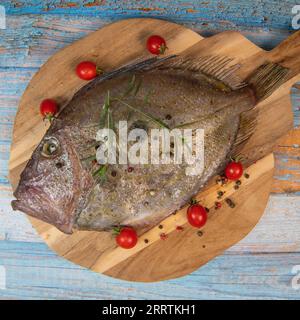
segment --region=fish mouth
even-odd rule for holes
[[[55,205],[40,188],[29,186],[20,188],[23,190],[18,189],[13,193],[17,200],[13,200],[11,203],[13,210],[21,211],[31,216],[39,219],[45,222],[53,225],[63,232],[68,234],[72,233],[73,224],[73,220],[66,218],[73,215],[65,215],[66,209],[62,209]]]

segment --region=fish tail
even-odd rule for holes
[[[247,80],[247,83],[251,85],[254,89],[257,100],[261,101],[265,99],[269,96],[278,88],[285,82],[287,81],[290,70],[284,67],[277,63],[268,62],[262,65],[257,69],[253,72]]]

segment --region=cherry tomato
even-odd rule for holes
[[[125,227],[121,229],[119,233],[116,237],[116,241],[119,246],[123,248],[128,249],[133,248],[136,244],[138,240],[138,237],[136,232],[133,228],[127,227]]]
[[[243,167],[241,163],[239,162],[232,161],[227,165],[225,169],[225,173],[226,177],[230,180],[237,180],[242,176],[243,172]]]
[[[91,80],[95,78],[98,74],[99,73],[97,67],[95,63],[88,61],[84,61],[80,63],[79,63],[76,68],[76,73],[79,78],[85,80]]]
[[[58,106],[55,100],[50,99],[46,99],[42,101],[40,105],[40,112],[44,119],[49,119],[47,120],[51,121],[58,111]]]
[[[200,228],[204,226],[207,220],[207,213],[205,209],[205,208],[198,204],[193,204],[188,208],[187,213],[187,217],[188,221],[193,227]]]
[[[149,37],[147,41],[147,48],[149,52],[156,55],[163,54],[167,48],[166,43],[166,42],[161,36],[157,35],[153,35]]]

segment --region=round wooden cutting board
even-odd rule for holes
[[[234,182],[222,187],[213,182],[196,197],[202,204],[210,209],[208,222],[200,233],[186,223],[186,207],[167,218],[157,226],[142,235],[136,247],[130,250],[126,250],[116,247],[112,234],[108,232],[75,231],[72,235],[65,235],[49,224],[30,218],[33,225],[48,245],[61,256],[77,264],[113,277],[127,280],[148,282],[169,279],[185,275],[195,270],[215,257],[247,235],[258,222],[264,211],[271,190],[274,162],[272,151],[277,139],[292,128],[293,119],[289,94],[291,85],[300,79],[297,69],[289,81],[256,107],[257,117],[257,124],[255,132],[240,152],[245,159],[246,171],[251,177],[241,179],[242,183],[238,191],[234,187]],[[161,20],[151,19],[131,19],[117,22],[109,25],[76,42],[57,53],[46,62],[32,79],[22,98],[15,122],[10,161],[10,178],[13,188],[17,186],[20,174],[36,146],[41,140],[47,129],[39,114],[39,102],[46,98],[54,98],[63,106],[84,83],[74,75],[74,67],[82,60],[93,60],[105,70],[109,71],[138,58],[149,57],[145,49],[145,41],[150,34],[161,34],[167,41],[169,54],[177,53],[194,58],[211,55],[226,56],[234,59],[233,63],[240,63],[239,76],[244,78],[265,60],[280,61],[290,67],[294,67],[293,55],[297,56],[288,42],[269,52],[263,51],[237,32],[225,32],[206,39],[192,31],[176,24]],[[218,190],[226,191],[220,210],[214,210]],[[225,201],[229,197],[235,204],[235,208],[230,208]],[[285,61],[282,51],[287,51],[290,60]]]

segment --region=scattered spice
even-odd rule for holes
[[[144,239],[144,243],[147,243],[145,244],[149,243],[149,240],[148,239]]]
[[[220,191],[218,191],[218,196],[221,197],[224,195],[224,192]]]
[[[204,246],[203,244],[202,248],[206,248],[205,244]]]
[[[161,241],[162,240],[166,240],[167,239],[167,235],[165,233],[161,233],[160,236]]]
[[[165,120],[171,120],[172,118],[173,117],[169,114],[167,114],[165,118],[167,119]]]
[[[210,209],[209,211],[209,208],[205,207],[206,212],[209,213]]]
[[[244,176],[247,180],[250,176],[248,173],[245,173]]]
[[[112,171],[111,174],[111,176],[116,177],[117,173],[116,171]]]
[[[239,185],[235,185],[234,188],[235,190],[239,189]]]
[[[203,235],[203,231],[199,230],[198,232],[197,230],[197,235],[200,237],[204,236]]]
[[[222,185],[225,185],[228,181],[228,180],[224,175],[222,178]]]
[[[163,229],[163,225],[159,225],[159,229]]]
[[[216,182],[218,185],[222,185],[222,178],[220,177],[219,176],[216,180]]]
[[[228,198],[225,200],[226,202],[229,206],[229,207],[234,208],[235,207],[235,203],[230,199]]]
[[[183,231],[185,229],[181,226],[177,226],[176,229],[178,231]]]
[[[215,202],[215,208],[216,210],[221,208],[222,206],[221,202]]]
[[[239,180],[237,180],[236,182],[236,186],[237,184],[238,186],[242,184],[243,183]]]
[[[177,213],[177,211],[175,211],[171,214],[174,215],[178,214]]]

